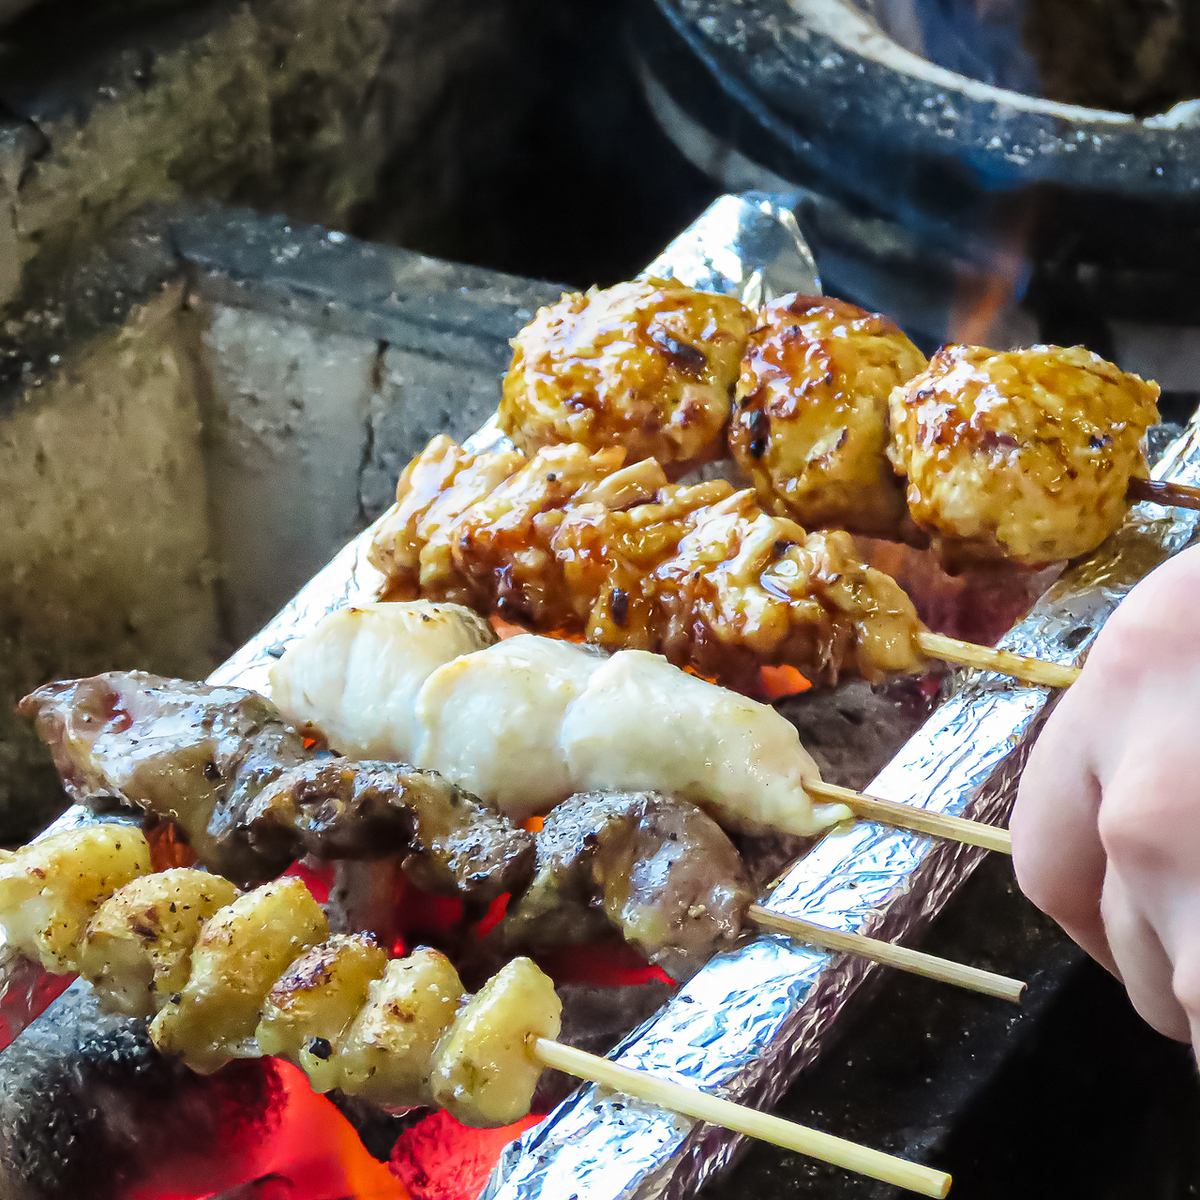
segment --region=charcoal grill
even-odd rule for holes
[[[248,165],[260,140],[232,148],[200,105],[172,130],[162,78],[181,79],[197,44],[211,57],[267,62],[281,35],[279,10],[259,3],[164,18],[152,50],[168,69],[150,74],[128,43],[102,59],[108,74],[57,109],[38,108],[10,71],[0,90],[0,302],[37,303],[4,345],[0,447],[18,467],[26,517],[0,539],[15,585],[5,598],[3,687],[13,695],[41,678],[129,662],[194,675],[242,641],[352,533],[384,507],[398,466],[436,429],[464,437],[491,411],[508,335],[558,288],[375,247],[299,224],[219,208],[158,213],[106,238],[137,206],[185,189],[374,229],[418,244],[472,246],[472,232],[427,225],[427,205],[404,205],[381,225],[380,177],[394,187],[417,149],[422,180],[441,180],[435,195],[456,195],[464,179],[447,180],[449,144],[412,141],[410,79],[375,85],[358,73],[337,94],[342,109],[379,102],[366,126],[386,130],[387,164],[363,163],[355,139],[312,141],[324,118],[275,124],[304,90],[361,50],[359,27],[335,38],[316,8],[294,17],[307,35],[327,39],[279,90],[254,92],[254,128],[279,144],[266,171]],[[237,1156],[227,1117],[269,1142],[288,1080],[253,1066],[209,1089],[150,1058],[143,1041],[71,990],[0,1061],[1,1191],[14,1196],[123,1195],[176,1143]],[[739,120],[737,137],[696,119],[695,95],[680,83],[679,38],[692,55],[725,27],[699,4],[667,6],[675,33],[643,23],[631,41],[647,92],[664,126],[710,178],[639,134],[639,182],[627,194],[653,204],[658,230],[678,227],[726,177],[712,169],[712,151],[745,182],[783,184],[832,288],[888,309],[931,338],[960,312],[946,306],[965,276],[987,290],[998,246],[950,228],[954,271],[932,271],[927,222],[839,191],[830,199],[797,164],[800,150],[768,122]],[[788,1114],[915,1157],[960,1156],[950,1164],[970,1172],[980,1148],[947,1133],[1035,1027],[921,983],[886,981],[886,995],[854,1024],[848,1053],[825,1057],[790,1096]],[[988,939],[1000,968],[1033,978],[1030,1012],[1050,1010],[1079,959],[1013,895],[1010,877],[994,865],[969,884],[971,895],[935,933],[934,950],[978,960],[981,914],[1008,933]],[[805,727],[835,779],[863,785],[925,715],[910,697],[850,688],[805,711]],[[1127,273],[1073,274],[1054,302],[998,313],[993,328],[1025,337],[1046,314],[1142,370],[1162,345],[1126,320],[1153,312]],[[151,154],[121,160],[87,223],[73,229],[70,206],[47,208],[37,197],[81,187],[98,160],[81,151],[141,93],[153,136],[178,136],[178,167],[140,188]],[[729,1182],[712,1184],[711,1194],[882,1195],[860,1183],[758,1150]],[[57,794],[28,786],[41,766],[10,727],[0,727],[0,798],[9,836],[42,823]],[[524,58],[487,39],[487,24],[472,25],[463,70],[500,73],[525,99],[475,140],[483,160],[529,124]],[[782,15],[766,3],[759,29],[751,5],[729,5],[741,34],[723,38],[722,61],[744,63],[759,51],[781,112],[799,96],[757,37]],[[632,272],[660,236],[647,228],[640,249],[594,250],[580,282]],[[1143,187],[1156,214],[1189,195],[1175,172],[1151,173]],[[419,6],[379,4],[393,47],[407,48]],[[1188,1063],[1147,1040],[1124,1052],[1188,1079]],[[241,1195],[299,1197],[305,1184],[271,1170]],[[369,1144],[385,1156],[398,1130],[352,1112]],[[1178,111],[1160,140],[1186,158],[1187,110]],[[953,129],[966,162],[985,157],[968,121]],[[52,554],[66,533],[75,548],[99,534],[94,556]],[[512,248],[483,237],[478,257],[512,261]],[[896,1052],[920,1018],[925,1055]],[[151,425],[174,437],[140,441],[129,433]],[[1095,301],[1128,283],[1113,314]],[[962,162],[946,165],[946,188],[961,186]],[[958,214],[968,223],[990,208],[986,197]],[[541,9],[505,8],[548,29]],[[235,40],[247,13],[261,37]],[[146,607],[147,594],[173,598],[174,608]],[[695,154],[696,127],[707,137],[709,159]],[[908,170],[913,205],[927,192]],[[50,431],[41,452],[28,430]],[[1176,386],[1183,414],[1193,389]],[[43,591],[31,603],[31,573]]]

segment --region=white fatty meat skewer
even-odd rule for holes
[[[631,650],[609,656],[557,639],[524,635],[450,654],[460,638],[418,618],[423,602],[378,604],[327,617],[309,636],[293,644],[271,671],[271,697],[290,721],[319,730],[335,749],[350,756],[401,759],[438,772],[460,786],[496,802],[514,821],[544,812],[573,792],[599,789],[658,790],[691,799],[732,830],[812,836],[849,815],[842,806],[814,803],[804,789],[805,781],[819,782],[820,773],[793,726],[772,708],[688,674],[657,655]],[[473,613],[447,605],[430,605],[444,621],[478,622]],[[480,637],[464,630],[462,640]]]

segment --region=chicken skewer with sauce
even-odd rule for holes
[[[550,979],[525,957],[510,961],[473,996],[467,995],[452,964],[442,954],[426,949],[393,961],[368,935],[330,935],[326,916],[302,882],[291,878],[242,893],[218,876],[187,868],[153,874],[144,835],[125,826],[97,825],[61,832],[6,855],[0,865],[0,929],[13,949],[55,971],[78,971],[93,985],[102,1004],[124,1014],[150,1018],[151,1042],[199,1072],[212,1072],[234,1057],[280,1056],[301,1067],[319,1092],[335,1088],[392,1107],[439,1105],[464,1124],[482,1127],[508,1125],[529,1112],[537,1082],[546,1065],[623,1090],[628,1094],[936,1197],[947,1194],[948,1176],[625,1067],[558,1043],[562,1006]]]
[[[440,435],[406,467],[397,486],[397,501],[377,525],[370,558],[388,579],[389,595],[451,601],[517,620],[541,631],[581,634],[605,649],[655,651],[675,663],[748,690],[762,666],[788,664],[814,682],[830,684],[846,673],[872,680],[927,669],[930,656],[982,666],[1040,684],[1066,686],[1074,671],[933,635],[922,625],[909,598],[893,579],[861,562],[852,538],[844,532],[807,532],[788,518],[767,514],[751,493],[719,480],[693,485],[671,484],[653,459],[625,466],[623,450],[612,448],[591,454],[578,445],[550,446],[528,458],[515,451],[472,453]]]

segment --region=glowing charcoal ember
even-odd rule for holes
[[[401,1179],[368,1153],[352,1126],[330,1101],[313,1093],[303,1073],[287,1063],[237,1064],[237,1071],[261,1070],[273,1083],[272,1100],[255,1137],[231,1145],[219,1131],[209,1142],[202,1138],[189,1139],[173,1154],[164,1155],[152,1175],[138,1182],[122,1200],[329,1200],[405,1200],[408,1194]],[[236,1125],[238,1113],[224,1114]]]
[[[614,939],[582,946],[560,948],[539,957],[539,964],[558,985],[586,984],[607,988],[637,987],[651,983],[663,984],[673,989],[679,985],[661,966],[651,964],[625,943]]]
[[[407,1187],[412,1200],[476,1200],[505,1147],[541,1120],[541,1115],[531,1114],[510,1125],[492,1129],[475,1129],[461,1124],[443,1110],[429,1115],[399,1136],[391,1157],[391,1169]]]
[[[787,664],[760,667],[758,693],[764,701],[771,702],[791,696],[799,695],[811,689],[812,684],[799,670]]]

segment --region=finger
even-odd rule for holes
[[[1175,970],[1154,928],[1141,910],[1132,890],[1115,869],[1110,869],[1104,882],[1101,906],[1108,944],[1115,960],[1118,976],[1122,981],[1136,1010],[1145,1021],[1165,1036],[1186,1042],[1191,1040],[1189,1017],[1175,995],[1174,980]]]
[[[1068,693],[1044,727],[1023,774],[1011,823],[1014,863],[1019,885],[1032,902],[1058,923],[1087,952],[1111,970],[1114,965],[1105,935],[1099,904],[1108,861],[1097,830],[1101,788],[1082,749],[1081,722],[1085,722],[1089,698]]]

